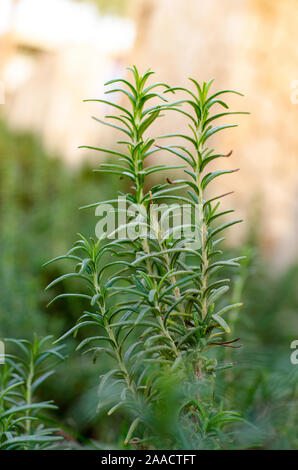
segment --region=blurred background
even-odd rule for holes
[[[43,262],[68,250],[76,239],[77,231],[93,237],[96,219],[93,211],[78,211],[82,205],[110,198],[120,188],[125,189],[125,182],[95,175],[91,171],[101,157],[95,152],[76,149],[80,145],[114,146],[115,135],[90,119],[90,115],[103,116],[108,108],[98,103],[82,103],[86,98],[104,98],[104,81],[127,75],[127,66],[134,64],[143,71],[150,67],[156,72],[156,79],[177,86],[186,86],[188,77],[204,80],[215,79],[214,90],[224,88],[235,89],[245,94],[244,98],[233,96],[228,100],[232,110],[250,111],[251,115],[237,117],[238,127],[215,139],[213,144],[224,153],[234,149],[229,162],[230,168],[241,168],[240,172],[217,181],[215,188],[216,193],[235,190],[236,194],[227,201],[246,222],[229,232],[228,250],[248,256],[236,278],[234,298],[245,298],[245,307],[232,319],[235,333],[245,346],[233,355],[239,366],[230,375],[219,378],[218,393],[229,407],[240,410],[255,427],[240,434],[238,446],[264,448],[297,448],[297,367],[290,362],[290,343],[298,337],[297,309],[298,305],[298,201],[297,119],[298,107],[298,9],[296,0],[208,0],[88,0],[0,0],[0,336],[29,337],[33,333],[59,335],[74,323],[83,308],[77,301],[65,300],[47,309],[46,305],[55,292],[45,293],[44,288],[51,279],[67,271],[64,265],[52,265],[45,269],[41,267]],[[45,398],[54,398],[60,409],[57,419],[82,435],[116,445],[120,442],[118,430],[123,417],[107,418],[95,413],[97,383],[101,364],[92,365],[89,358],[74,354],[75,339],[67,344],[72,356],[57,371],[58,376],[43,391]],[[170,113],[165,125],[161,120],[156,134],[184,125],[175,113]],[[56,292],[70,291],[73,280],[56,288]]]

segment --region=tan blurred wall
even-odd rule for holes
[[[229,162],[229,168],[241,167],[241,172],[219,180],[215,187],[216,191],[236,190],[236,194],[224,202],[229,206],[235,206],[239,215],[252,220],[251,213],[260,213],[262,220],[259,230],[263,248],[276,267],[280,268],[297,259],[298,206],[297,202],[298,190],[297,162],[298,140],[297,122],[298,104],[291,103],[291,84],[298,76],[298,30],[297,26],[298,14],[297,0],[141,0],[132,0],[132,12],[138,25],[135,49],[132,54],[132,61],[142,69],[150,67],[157,72],[156,76],[172,85],[186,85],[189,75],[201,80],[215,79],[214,89],[233,88],[245,93],[245,98],[231,96],[228,100],[233,110],[246,110],[252,112],[251,116],[235,116],[240,128],[229,130],[215,141],[222,151],[235,150]],[[240,230],[231,229],[229,240],[241,240],[248,228],[247,221]],[[172,114],[170,128],[179,128],[181,120]],[[165,130],[165,124],[160,124],[160,132]],[[232,123],[232,117],[225,120]]]
[[[44,1],[43,9],[39,0],[12,0],[14,8],[10,10],[7,20],[0,0],[0,14],[8,23],[4,23],[7,33],[0,35],[0,92],[5,94],[5,104],[0,107],[0,113],[12,128],[33,132],[39,135],[49,152],[59,154],[71,165],[80,164],[83,158],[97,159],[99,157],[77,148],[81,145],[94,145],[108,141],[110,136],[102,126],[90,119],[90,115],[101,116],[108,110],[105,105],[93,102],[83,103],[83,99],[104,98],[104,82],[125,73],[126,55],[134,38],[134,26],[131,20],[118,17],[113,18],[100,14],[91,2],[60,2]],[[36,18],[32,21],[32,11],[36,11]]]
[[[85,150],[77,149],[81,145],[97,145],[100,135],[102,139],[102,129],[89,117],[104,112],[97,103],[84,103],[83,99],[103,97],[103,83],[111,76],[113,65],[112,60],[96,48],[77,47],[66,47],[56,51],[43,51],[38,54],[38,58],[33,60],[30,64],[30,73],[28,78],[18,86],[11,88],[10,81],[6,80],[6,94],[5,117],[10,125],[15,129],[33,131],[40,136],[49,152],[61,155],[66,162],[74,166],[80,163],[84,157],[88,157]],[[17,61],[19,57],[15,55],[13,60]]]

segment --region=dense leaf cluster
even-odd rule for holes
[[[216,133],[234,125],[214,125],[215,121],[231,113],[222,98],[223,93],[237,93],[229,89],[210,94],[211,81],[201,86],[192,78],[193,90],[178,87],[172,88],[163,83],[147,84],[152,72],[148,71],[142,76],[132,67],[133,82],[123,79],[107,82],[108,93],[123,93],[129,101],[127,106],[104,100],[93,100],[109,105],[118,112],[114,115],[107,115],[105,121],[95,118],[99,122],[117,129],[125,138],[119,142],[123,150],[95,147],[86,147],[108,154],[113,160],[108,163],[102,163],[97,171],[129,178],[132,184],[130,193],[122,195],[134,210],[130,212],[125,226],[117,227],[115,232],[134,228],[136,236],[111,239],[88,240],[82,234],[75,245],[66,255],[55,259],[68,259],[74,262],[73,272],[62,276],[52,282],[48,288],[72,276],[85,281],[87,290],[85,294],[73,292],[58,295],[52,302],[62,297],[71,296],[85,298],[88,306],[76,323],[60,340],[87,326],[98,327],[98,336],[84,338],[77,348],[93,354],[94,359],[105,354],[112,358],[115,365],[102,376],[99,389],[99,406],[105,408],[110,415],[122,407],[129,411],[132,418],[125,442],[140,446],[198,447],[218,446],[223,439],[222,429],[226,424],[240,419],[237,413],[215,408],[213,401],[214,378],[217,372],[233,365],[219,362],[206,351],[216,347],[235,347],[235,340],[227,340],[225,335],[231,332],[224,315],[229,311],[240,307],[241,303],[230,304],[223,301],[229,288],[229,279],[219,277],[220,270],[239,266],[239,258],[226,259],[220,247],[223,231],[241,220],[233,220],[218,224],[218,219],[232,212],[221,210],[220,201],[224,194],[210,198],[206,197],[206,188],[218,177],[236,170],[209,170],[209,165],[220,158],[226,158],[231,155],[221,154],[208,147],[209,139]],[[175,227],[163,234],[159,217],[149,218],[151,206],[161,201],[171,201],[178,205],[186,204],[200,213],[200,226],[195,228],[196,220],[191,218],[191,228],[200,230],[196,245],[188,236],[174,237]],[[146,190],[150,174],[181,168],[181,165],[147,164],[149,157],[155,153],[167,151],[182,160],[185,177],[154,186]],[[188,122],[190,133],[177,133],[160,136],[158,140],[150,135],[150,126],[169,111],[180,112]],[[173,394],[175,389],[175,412],[166,420],[166,404]],[[186,98],[169,104],[166,98],[178,92],[186,93]],[[161,139],[173,138],[179,143],[160,146]],[[215,106],[225,108],[224,112],[211,114]],[[159,422],[159,415],[164,415],[165,426]],[[114,83],[121,84],[122,88],[109,88]],[[118,210],[117,199],[109,201]],[[89,206],[98,206],[104,202],[98,202]],[[149,229],[144,234],[142,227]]]

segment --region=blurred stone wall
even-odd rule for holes
[[[89,117],[104,112],[97,103],[84,103],[83,99],[94,98],[103,98],[103,84],[113,73],[114,62],[95,47],[90,48],[75,46],[77,47],[66,47],[56,51],[41,51],[32,59],[27,58],[29,69],[28,77],[14,87],[11,80],[6,80],[6,94],[5,117],[13,128],[35,132],[39,135],[49,152],[61,155],[65,161],[73,166],[78,165],[86,155],[86,150],[77,149],[81,145],[95,145],[102,136],[102,129]],[[13,55],[12,68],[25,65],[23,56]]]
[[[150,67],[156,72],[156,78],[166,81],[172,85],[187,85],[187,77],[192,76],[199,80],[215,79],[214,90],[222,88],[236,89],[244,93],[246,98],[232,96],[227,98],[231,109],[250,111],[251,116],[228,117],[225,122],[237,121],[240,127],[228,130],[213,142],[222,152],[234,150],[233,156],[229,159],[228,166],[232,168],[240,167],[240,172],[217,180],[215,190],[219,192],[235,189],[237,193],[223,203],[235,207],[238,214],[251,221],[259,233],[262,248],[278,269],[297,259],[298,197],[298,138],[297,125],[298,107],[294,81],[298,78],[298,30],[297,26],[298,6],[296,0],[201,0],[132,0],[132,12],[137,22],[137,36],[131,61],[143,70]],[[247,222],[239,229],[231,229],[229,239],[233,241],[242,240],[249,228]],[[178,129],[182,125],[180,118],[172,113],[168,127]],[[160,119],[160,132],[166,129]]]
[[[83,158],[95,157],[76,147],[86,144],[94,145],[100,141],[109,140],[109,135],[99,124],[89,118],[90,115],[101,115],[107,111],[107,106],[92,102],[83,103],[83,99],[104,98],[104,82],[125,73],[126,55],[134,40],[134,23],[128,18],[113,17],[102,15],[92,3],[84,2],[68,1],[34,0],[6,0],[5,4],[1,0],[0,5],[0,18],[2,22],[0,33],[0,86],[5,88],[5,105],[0,108],[1,114],[12,128],[34,132],[40,136],[49,152],[59,154],[71,165],[80,164]],[[3,7],[8,4],[8,10]]]

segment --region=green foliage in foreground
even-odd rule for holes
[[[62,346],[46,347],[51,337],[45,337],[39,340],[35,338],[32,344],[26,340],[5,339],[6,344],[13,344],[16,350],[15,354],[5,354],[5,363],[2,367],[0,378],[0,450],[35,450],[50,449],[63,438],[57,435],[58,428],[50,427],[46,424],[44,413],[56,408],[52,401],[36,401],[36,394],[38,389],[54,372],[52,359],[60,360],[64,359],[60,352]]]

